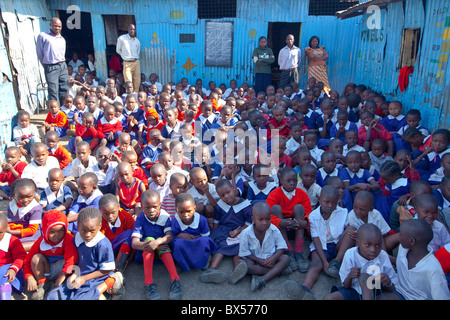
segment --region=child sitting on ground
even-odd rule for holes
[[[97,175],[98,179],[98,187],[100,191],[104,194],[109,193],[114,193],[117,178],[116,175],[116,168],[120,159],[118,159],[118,156],[111,152],[108,147],[99,147],[97,150],[97,164],[91,167],[86,168],[86,172],[93,172]]]
[[[327,184],[321,191],[320,200],[320,206],[308,216],[312,241],[310,245],[310,250],[311,264],[301,285],[291,280],[285,281],[284,288],[290,297],[294,299],[302,299],[307,294],[310,298],[314,296],[311,290],[313,285],[315,284],[322,270],[329,276],[335,278],[339,278],[339,271],[345,252],[352,246],[352,242],[349,231],[354,227],[347,227],[347,210],[338,206],[339,194],[337,189]]]
[[[169,273],[171,282],[169,297],[170,300],[180,300],[182,296],[181,285],[179,277],[171,254],[169,245],[173,239],[173,235],[171,231],[171,220],[169,215],[164,210],[160,209],[160,197],[157,191],[153,190],[146,190],[141,197],[143,213],[137,217],[132,233],[132,248],[143,252],[142,256],[143,258],[144,274],[145,278],[144,283],[146,298],[150,300],[160,300],[160,295],[158,292],[156,283],[153,280],[153,265],[155,256],[162,260]]]
[[[78,215],[81,209],[88,208],[93,208],[98,209],[98,203],[100,199],[103,195],[98,188],[98,178],[96,174],[92,172],[86,172],[78,179],[77,188],[79,196],[75,200],[70,208],[67,216],[69,225],[69,230],[72,234],[76,234],[78,232],[77,223],[78,219]]]
[[[35,199],[36,186],[32,179],[22,178],[14,181],[11,187],[12,191],[13,200],[10,201],[7,208],[8,225],[6,231],[12,235],[20,239],[24,248],[28,253],[34,242],[42,235],[41,229],[41,225],[43,213],[43,209]]]
[[[387,161],[391,161],[394,160],[391,156],[387,154],[386,149],[386,143],[383,139],[377,138],[372,141],[371,147],[371,151],[368,152],[371,159],[371,163],[375,168],[378,172],[380,169],[383,163]]]
[[[42,224],[42,231],[43,235],[33,244],[25,259],[23,269],[26,282],[26,290],[30,295],[30,300],[43,300],[45,295],[50,289],[52,285],[59,286],[65,281],[67,276],[71,274],[71,268],[78,263],[78,253],[73,241],[73,235],[68,230],[67,216],[59,210],[50,210],[43,215]]]
[[[258,202],[265,202],[269,193],[278,187],[274,182],[269,181],[270,172],[270,168],[267,166],[261,163],[254,165],[252,170],[253,174],[253,180],[248,183],[248,187],[246,197],[253,205]]]
[[[117,141],[119,137],[123,130],[122,126],[119,120],[114,117],[115,110],[113,105],[107,105],[104,110],[103,117],[99,121],[97,125],[98,134],[100,139],[100,146],[106,146],[111,149],[117,145]]]
[[[317,170],[317,173],[315,181],[319,187],[323,187],[326,183],[327,179],[332,176],[337,176],[339,172],[339,171],[336,167],[337,161],[335,156],[333,152],[329,151],[325,151],[321,156],[321,163],[322,167]]]
[[[8,200],[11,196],[11,186],[14,181],[20,178],[25,168],[29,164],[26,162],[20,160],[22,155],[18,147],[8,147],[5,152],[5,158],[6,162],[2,163],[2,170],[0,173],[0,184],[0,197],[4,200]]]
[[[123,284],[123,275],[119,272],[112,272],[115,268],[114,255],[110,242],[100,231],[102,224],[102,217],[101,213],[98,209],[90,207],[82,209],[78,215],[78,220],[79,232],[74,237],[73,241],[77,249],[78,257],[79,274],[71,276],[61,285],[49,292],[46,300],[99,300],[101,295],[105,292],[119,295],[121,289]]]
[[[161,208],[169,214],[172,219],[177,215],[175,203],[176,197],[182,193],[186,193],[188,186],[188,181],[185,175],[179,172],[175,172],[177,173],[172,174],[169,180],[169,185],[170,193],[165,196],[162,201]]]
[[[138,158],[136,154],[133,149],[133,151],[124,151],[122,154],[122,162],[128,162],[131,166],[133,173],[133,177],[137,178],[138,179],[144,183],[146,189],[148,189],[148,187],[149,183],[148,178],[145,172],[138,164]]]
[[[22,267],[27,254],[20,240],[7,231],[8,227],[8,219],[6,215],[0,212],[0,244],[2,248],[0,251],[0,288],[3,288],[4,286],[11,285],[12,292],[19,294],[22,294],[24,285],[24,280]],[[4,299],[2,296],[0,300]]]
[[[349,130],[345,132],[344,146],[343,149],[343,156],[347,156],[345,155],[350,151],[354,150],[360,152],[365,152],[365,150],[362,146],[358,145],[358,132],[355,130]]]
[[[344,256],[341,267],[339,271],[340,278],[342,282],[342,286],[333,286],[330,294],[324,297],[324,300],[371,300],[382,297],[381,292],[393,292],[397,283],[397,276],[394,270],[387,254],[382,248],[382,234],[377,226],[371,223],[367,223],[360,226],[357,233],[356,243],[356,247],[348,249]],[[379,275],[379,283],[380,287],[375,290],[368,287],[368,276],[375,277]],[[374,271],[374,267],[379,268]]]
[[[364,148],[368,153],[371,149],[371,146],[374,139],[380,138],[386,141],[387,147],[387,153],[391,156],[393,156],[395,147],[394,146],[394,142],[391,134],[380,124],[375,120],[375,116],[369,111],[366,110],[362,111],[360,116],[362,124],[358,130],[358,136],[359,140],[358,144]]]
[[[63,185],[64,179],[63,171],[58,168],[52,168],[48,173],[48,182],[49,186],[44,189],[40,196],[39,204],[43,207],[44,212],[52,210],[57,210],[62,212],[66,214],[68,209],[72,204],[73,200],[73,196],[71,191],[68,186]]]
[[[327,179],[326,185],[330,185],[338,189],[339,197],[338,206],[345,208],[349,213],[353,208],[353,199],[351,194],[345,187],[344,181],[338,176],[332,176]]]
[[[67,172],[70,167],[67,168],[72,161],[71,156],[69,152],[66,148],[59,144],[59,137],[55,131],[48,131],[45,136],[45,143],[48,148],[49,152],[49,156],[55,157],[58,160],[60,169],[68,168],[65,170]]]
[[[27,111],[23,110],[19,110],[16,117],[17,119],[17,125],[13,129],[13,133],[12,138],[15,146],[19,148],[22,155],[27,155],[30,151],[30,147],[35,143],[41,141],[39,132],[36,125],[30,123],[30,115]]]
[[[297,174],[294,169],[287,167],[280,170],[280,186],[269,193],[266,202],[271,208],[271,221],[275,226],[279,228],[288,246],[287,253],[291,260],[290,266],[293,271],[298,269],[302,272],[306,272],[308,268],[308,264],[303,254],[304,236],[305,230],[308,225],[308,217],[312,210],[310,201],[307,193],[297,187]],[[288,236],[291,231],[295,232],[294,249],[291,245]]]
[[[173,253],[173,257],[183,271],[188,271],[192,268],[200,269],[204,269],[207,265],[211,253],[215,251],[217,247],[216,243],[209,237],[210,233],[208,223],[206,218],[196,212],[195,202],[192,196],[186,193],[179,193],[175,199],[175,207],[176,211],[175,215],[171,220],[172,231],[174,239],[172,243]]]
[[[311,160],[313,164],[317,167],[321,167],[320,162],[321,156],[324,151],[325,150],[319,149],[319,148],[317,144],[318,140],[317,134],[311,131],[308,131],[304,133],[304,143],[309,150],[311,155]]]
[[[98,132],[94,124],[94,117],[92,113],[88,112],[83,114],[82,123],[76,123],[75,131],[76,137],[70,138],[67,149],[72,152],[76,152],[76,147],[79,143],[83,141],[88,143],[91,151],[95,150],[98,145],[100,141]]]
[[[211,237],[218,247],[213,253],[213,257],[209,266],[200,276],[200,281],[206,283],[221,283],[227,280],[232,284],[236,283],[246,275],[247,270],[245,262],[239,261],[239,234],[251,224],[251,202],[236,195],[235,190],[230,182],[225,179],[221,179],[216,185],[216,191],[220,198],[215,209],[214,224],[211,233]],[[228,276],[223,272],[217,269],[225,256],[233,256],[233,261],[234,269]]]
[[[358,129],[355,123],[350,121],[349,120],[349,116],[347,111],[345,110],[339,110],[337,113],[337,122],[331,127],[330,132],[330,137],[333,138],[338,138],[345,142],[345,135],[347,131],[352,130],[357,131]]]
[[[56,131],[59,137],[62,137],[66,135],[66,132],[69,127],[68,119],[66,114],[60,110],[60,106],[57,100],[51,100],[48,104],[50,111],[47,116],[43,124],[41,131],[41,136],[43,137],[47,131]]]
[[[266,203],[260,202],[252,206],[252,225],[244,230],[240,235],[239,256],[242,261],[247,265],[247,273],[252,275],[251,287],[250,288],[252,292],[264,287],[266,283],[281,273],[288,268],[291,259],[285,253],[287,245],[278,228],[271,224],[271,219],[270,206]]]
[[[100,230],[110,241],[114,252],[116,256],[115,262],[117,270],[122,273],[124,272],[129,257],[131,253],[131,233],[134,226],[134,220],[131,214],[121,208],[120,209],[120,204],[116,197],[112,194],[104,194],[99,201],[99,209],[102,214],[102,226]]]
[[[394,293],[386,292],[383,293],[387,300],[450,300],[450,295],[448,285],[444,273],[440,264],[428,245],[433,237],[433,232],[431,227],[425,220],[419,219],[410,219],[403,222],[400,227],[400,245],[396,262],[398,281]]]
[[[70,176],[75,180],[79,178],[83,174],[88,170],[86,169],[92,167],[97,164],[97,159],[91,155],[91,150],[88,143],[84,141],[82,141],[77,144],[76,149],[76,158],[72,160],[71,167],[71,172]],[[75,185],[76,187],[76,183],[72,183]]]
[[[133,171],[130,164],[127,162],[121,162],[116,169],[118,177],[118,182],[116,187],[115,194],[117,198],[120,203],[121,208],[130,213],[133,217],[133,218],[141,214],[141,197],[142,193],[146,190],[143,182],[133,176]]]
[[[310,164],[304,164],[302,168],[300,176],[301,180],[298,181],[297,188],[301,189],[307,193],[311,203],[312,210],[315,210],[318,206],[318,201],[321,191],[322,187],[319,186],[316,182],[317,173],[317,169],[314,165]]]
[[[149,185],[149,189],[155,190],[161,195],[159,196],[163,198],[163,200],[166,195],[170,193],[169,184],[169,180],[167,177],[167,172],[164,166],[160,163],[155,163],[152,167],[150,171],[150,176],[152,181]]]

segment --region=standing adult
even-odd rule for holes
[[[255,65],[255,85],[256,93],[259,93],[261,91],[266,91],[267,86],[271,85],[272,76],[271,75],[271,64],[275,62],[275,58],[271,48],[267,47],[267,38],[263,36],[259,38],[259,47],[255,48],[252,55]]]
[[[329,57],[328,53],[325,50],[324,46],[319,47],[319,38],[316,36],[312,36],[309,41],[309,47],[305,48],[305,53],[309,61],[308,70],[308,80],[313,76],[317,82],[324,82],[324,91],[328,94],[331,89],[328,80],[326,66],[326,61]]]
[[[133,83],[133,87],[135,91],[139,90],[141,82],[140,61],[139,62],[140,48],[140,42],[136,36],[136,29],[135,25],[131,24],[128,27],[128,33],[123,35],[118,38],[116,48],[116,52],[122,57],[123,61],[123,74],[125,83],[129,81]]]
[[[298,70],[301,57],[301,52],[299,48],[294,45],[295,38],[292,34],[288,34],[285,41],[286,42],[286,46],[280,50],[278,57],[278,63],[280,67],[281,73],[279,88],[284,90],[285,86],[293,82],[298,83],[299,79],[299,74]]]
[[[63,96],[69,92],[69,76],[65,60],[66,42],[61,34],[62,26],[62,21],[55,17],[51,19],[50,26],[50,31],[42,32],[38,35],[36,47],[37,55],[39,60],[43,66],[48,89],[48,101],[54,100],[58,101],[61,106]]]

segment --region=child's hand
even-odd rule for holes
[[[72,284],[73,289],[78,289],[86,282],[83,276],[78,276],[80,277],[75,276],[75,279],[71,282]],[[68,279],[68,281],[75,275],[75,274]]]
[[[114,134],[112,131],[108,134],[108,138],[106,139],[110,140],[114,138]]]
[[[5,277],[9,277],[8,278],[7,282],[10,283],[14,281],[16,277],[16,272],[12,269],[8,269],[6,273]]]
[[[357,267],[354,267],[353,269],[352,267],[348,276],[348,278],[352,279],[356,279],[359,278],[361,273],[360,272],[361,269]]]
[[[349,232],[348,232],[350,236],[351,239],[355,241],[356,241],[357,237],[357,230],[349,230]]]
[[[229,236],[232,238],[236,238],[240,233],[241,232],[240,228],[233,230],[229,232]]]
[[[397,200],[399,205],[404,206],[402,205],[406,205],[409,198],[409,196],[410,195],[407,194],[403,195]]]
[[[37,290],[37,283],[36,279],[32,276],[31,276],[26,279],[27,284],[26,286],[26,290],[31,292]]]
[[[274,257],[272,256],[268,258],[264,260],[263,259],[263,263],[262,266],[267,268],[271,268],[275,265],[276,261],[272,258]]]
[[[393,283],[392,282],[388,275],[384,273],[381,273],[380,276],[380,281],[381,285],[385,286],[389,286]]]
[[[10,171],[13,167],[12,168],[11,164],[7,163],[3,163],[2,165],[2,169],[5,171]]]

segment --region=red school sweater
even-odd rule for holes
[[[99,138],[102,139],[106,137],[110,132],[114,133],[119,131],[123,131],[123,128],[121,124],[117,119],[113,119],[113,120],[109,122],[104,118],[106,117],[102,117],[98,123],[97,126],[97,130]]]
[[[9,268],[14,270],[17,274],[21,268],[22,269],[24,262],[24,260],[27,254],[19,238],[8,233],[6,233],[4,237],[0,243],[0,267],[10,263],[11,265]]]
[[[66,167],[71,163],[72,159],[70,154],[68,150],[62,146],[60,145],[59,144],[55,151],[49,149],[49,156],[52,156],[58,159],[59,163],[60,169],[64,169]]]
[[[22,173],[27,165],[28,165],[28,163],[21,161],[20,161],[14,165],[14,170],[16,170],[19,175],[17,179],[14,175],[13,175],[11,171],[6,171],[2,170],[0,173],[0,182],[4,183],[7,182],[9,186],[10,185],[16,180],[19,178],[21,178]]]
[[[57,115],[55,116],[53,116],[52,112],[49,112],[45,120],[47,123],[51,124],[51,126],[56,127],[61,127],[68,128],[69,126],[67,115],[62,111],[59,111]]]
[[[300,204],[304,207],[304,216],[306,220],[312,210],[311,203],[309,197],[306,192],[299,188],[295,188],[295,194],[290,201],[282,190],[282,187],[278,187],[269,193],[266,202],[271,208],[275,205],[280,205],[282,209],[283,213],[283,217],[288,218],[293,217],[293,210],[295,205]],[[277,217],[271,214],[271,223],[279,228],[279,224],[282,220]]]

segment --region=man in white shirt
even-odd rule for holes
[[[286,38],[286,46],[280,50],[278,58],[278,63],[280,67],[281,72],[280,81],[279,87],[284,90],[284,87],[292,82],[298,83],[299,79],[299,75],[298,70],[301,57],[301,53],[300,49],[294,45],[295,37],[290,33]]]
[[[133,83],[133,88],[139,88],[141,83],[141,77],[139,56],[140,52],[140,42],[136,36],[136,28],[132,23],[128,27],[128,33],[121,36],[117,39],[116,52],[122,57],[123,61],[123,70],[124,82],[129,81]]]

